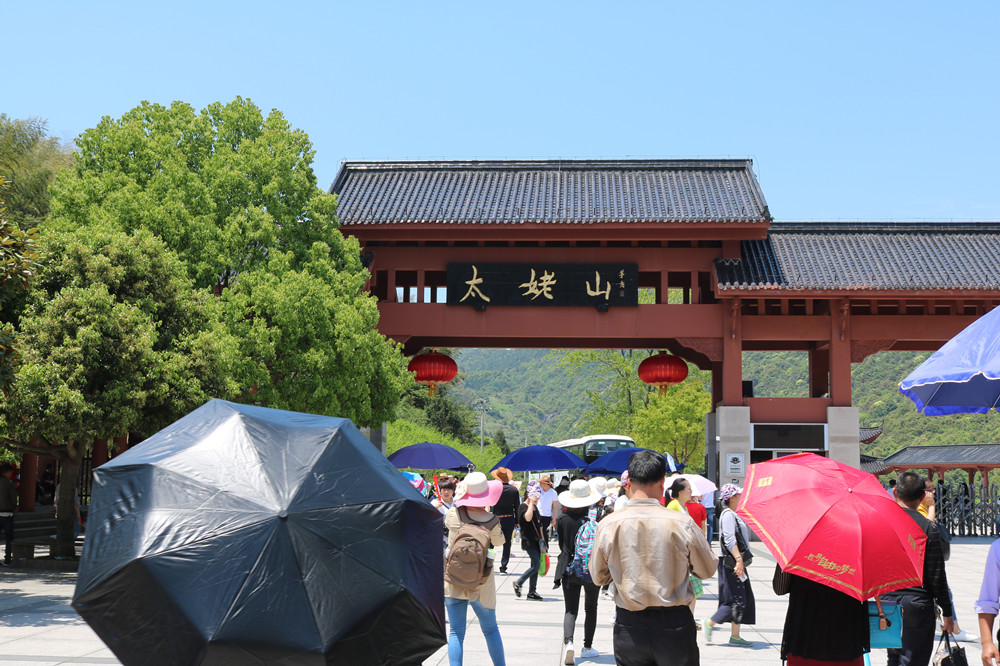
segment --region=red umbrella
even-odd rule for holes
[[[839,590],[861,601],[885,592],[921,584],[926,537],[909,515],[891,499],[873,475],[816,454],[804,453],[750,465],[743,494],[737,511],[760,537],[784,570]]]

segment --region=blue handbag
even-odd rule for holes
[[[902,648],[901,634],[902,628],[902,611],[901,604],[896,601],[882,601],[877,597],[873,600],[867,601],[867,606],[870,634],[870,645],[871,649],[880,648]]]

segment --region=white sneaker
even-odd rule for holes
[[[564,643],[562,650],[562,659],[561,663],[567,665],[571,666],[575,663],[574,654],[574,647],[572,641]]]
[[[952,634],[952,639],[957,641],[970,642],[974,643],[979,641],[979,637],[964,630],[962,630],[956,634]]]
[[[600,655],[599,651],[591,647],[584,647],[581,652],[580,655],[581,658],[589,658],[596,657]]]

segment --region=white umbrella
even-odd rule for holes
[[[697,474],[681,474],[680,477],[685,479],[690,483],[693,496],[701,496],[713,491],[717,490],[717,485],[705,477]]]

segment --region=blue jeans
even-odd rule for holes
[[[463,599],[445,597],[445,604],[450,627],[448,643],[448,650],[450,666],[461,666],[463,662],[463,646],[466,630],[467,607],[471,604],[478,619],[485,638],[488,650],[494,666],[506,666],[503,646],[496,619],[496,609],[487,608],[478,601],[470,601]]]
[[[529,593],[536,592],[537,581],[540,562],[541,552],[539,543],[527,541],[522,541],[523,549],[529,556],[529,567],[517,580],[517,585],[523,585],[527,579],[529,582]]]
[[[714,529],[715,507],[705,507],[706,511],[707,539],[710,544],[712,540],[714,535]]]

